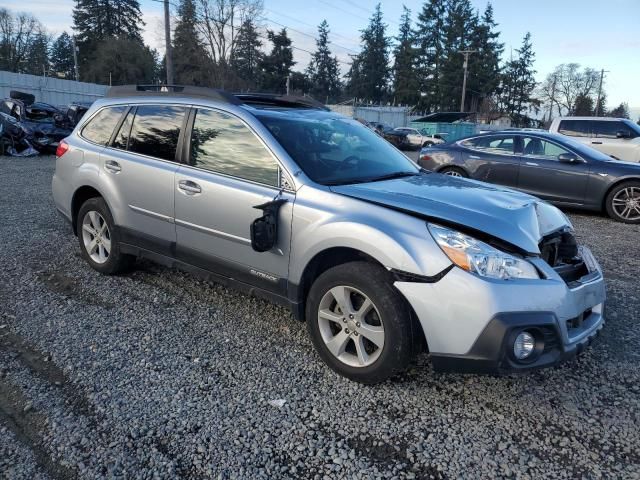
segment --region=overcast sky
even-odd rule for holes
[[[540,81],[558,64],[574,62],[597,69],[608,69],[605,80],[609,108],[627,101],[635,119],[640,115],[640,0],[534,0],[493,0],[494,12],[505,47],[505,58],[514,49],[518,48],[525,33],[531,31],[536,58],[535,67]],[[280,29],[282,24],[287,26],[294,45],[305,50],[314,50],[317,25],[324,19],[328,20],[331,30],[332,49],[340,60],[343,73],[348,69],[349,54],[357,53],[360,49],[359,30],[365,27],[377,0],[264,0],[265,10],[263,24],[267,27]],[[39,18],[52,34],[71,29],[73,0],[3,0],[2,5],[15,11],[27,11]],[[151,46],[163,52],[163,4],[153,0],[140,0],[145,23],[144,39]],[[400,5],[404,3],[411,8],[415,19],[423,1],[419,0],[381,2],[390,35],[395,35],[401,10]],[[304,70],[309,61],[309,54],[301,50],[295,50],[296,69]],[[487,0],[472,0],[473,5],[481,11],[486,7]]]

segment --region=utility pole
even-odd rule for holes
[[[286,95],[289,95],[290,89],[290,74],[288,74],[286,80]]]
[[[602,68],[601,72],[599,84],[597,101],[596,105],[595,116],[599,116],[600,104],[602,92],[602,88],[604,76],[604,74],[610,72],[603,69]]]
[[[169,0],[164,0],[165,40],[165,57],[166,67],[167,85],[171,85],[174,83],[173,66],[171,46],[170,12],[169,11]]]
[[[471,53],[476,53],[476,51],[469,50],[458,51],[464,55],[464,62],[463,66],[464,72],[462,90],[461,103],[460,112],[464,112],[465,99],[466,95],[466,88],[468,68],[468,58]]]
[[[74,66],[75,80],[79,82],[79,67],[78,69],[77,47],[76,42],[75,35],[72,35],[73,56],[74,62]]]
[[[552,89],[550,101],[550,106],[548,118],[548,123],[550,123],[552,118],[552,113],[555,100],[556,83],[557,79],[557,75],[554,74],[553,77]]]

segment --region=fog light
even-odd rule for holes
[[[514,342],[514,356],[519,360],[523,360],[531,356],[534,351],[535,345],[535,339],[528,331],[524,331],[518,334]]]

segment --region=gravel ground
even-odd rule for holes
[[[427,356],[420,357],[407,374],[374,388],[353,383],[332,373],[315,354],[304,328],[284,309],[178,272],[142,262],[130,275],[102,277],[81,260],[76,239],[53,205],[49,186],[55,163],[52,158],[0,159],[0,478],[300,478],[640,478],[640,355],[638,226],[622,225],[596,215],[570,214],[581,241],[592,247],[608,277],[608,322],[600,338],[579,358],[557,368],[515,377],[466,376],[433,373]],[[274,406],[273,400],[285,400],[284,406]]]

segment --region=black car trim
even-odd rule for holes
[[[435,283],[441,280],[447,273],[453,269],[454,265],[452,264],[447,267],[433,276],[429,276],[412,273],[399,270],[395,269],[390,269],[395,281],[403,282],[422,283]]]
[[[287,297],[288,280],[274,275],[268,272],[259,271],[249,266],[243,265],[218,257],[208,255],[196,250],[180,246],[175,242],[144,234],[125,227],[116,227],[116,231],[121,243],[121,252],[153,260],[170,267],[177,267],[187,271],[197,270],[204,272],[225,284],[237,285],[240,290],[250,294],[255,293],[259,296],[269,295],[269,298],[276,297],[274,301],[291,308],[291,303]]]

